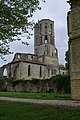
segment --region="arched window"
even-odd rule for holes
[[[63,71],[63,76],[65,74]]]
[[[3,72],[3,76],[8,77],[7,69],[5,68]]]
[[[45,23],[45,29],[47,29],[47,23]]]
[[[45,43],[48,43],[48,38],[46,34],[45,37]]]
[[[42,67],[40,65],[40,77],[42,77]]]
[[[51,70],[51,74],[53,75],[53,70]]]
[[[30,65],[28,65],[28,76],[30,76]]]
[[[56,69],[54,69],[54,73],[56,76]]]
[[[17,58],[20,59],[22,57],[18,54]]]
[[[56,49],[54,51],[56,55],[57,50],[56,52]]]

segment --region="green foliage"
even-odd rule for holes
[[[71,87],[70,80],[70,76],[64,76],[63,79],[63,89],[65,93],[70,93],[71,91]]]
[[[58,76],[54,76],[49,79],[51,79],[55,80],[56,88],[57,86],[57,91],[60,92],[70,93],[71,89],[70,80],[70,76],[68,75],[56,75]]]
[[[20,80],[15,81],[17,80],[13,80],[12,82],[11,80],[12,86],[13,87],[14,87],[21,82],[20,81]]]
[[[12,80],[11,82],[13,87],[14,87],[19,84],[22,83],[23,84],[27,82],[28,82],[28,80]],[[33,78],[31,79],[33,80],[29,80],[29,82],[33,84],[34,85],[36,85],[39,81],[39,79]]]
[[[57,91],[58,92],[70,93],[71,91],[70,77],[69,75],[57,75],[52,77],[49,79],[44,80],[47,81],[47,80],[50,81],[48,80],[53,80],[55,85],[56,85]],[[11,82],[13,87],[14,87],[19,84],[22,83],[20,84],[25,84],[29,81],[31,84],[36,85],[40,82],[38,81],[43,81],[43,80],[35,79],[37,78],[32,78],[32,80],[10,80],[12,81],[8,80],[7,81],[7,82]],[[6,79],[6,78],[5,77],[5,79]],[[51,92],[51,91],[50,90],[50,92]]]
[[[14,87],[20,83],[26,82],[23,80],[12,80],[11,82],[13,87]]]
[[[39,79],[35,78],[32,78],[32,80],[30,82],[35,85],[38,83],[39,83]]]
[[[45,0],[0,0],[0,56],[1,58],[3,54],[4,55],[11,53],[9,50],[10,49],[9,47],[9,43],[14,41],[16,40],[20,40],[21,35],[24,33],[26,33],[26,38],[29,39],[30,39],[31,34],[32,35],[30,30],[34,29],[33,28],[34,23],[33,20],[31,22],[29,18],[31,18],[32,17],[34,12],[38,9],[42,9],[39,6],[40,2]]]
[[[5,81],[9,81],[11,79],[7,78],[9,77],[3,76],[3,80]]]
[[[32,104],[26,103],[14,102],[10,102],[0,101],[0,120],[80,120],[80,107],[66,107],[58,106],[44,105]]]

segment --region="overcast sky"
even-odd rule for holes
[[[35,12],[33,18],[35,22],[38,22],[38,20],[45,19],[50,19],[54,21],[54,25],[55,39],[56,48],[58,49],[58,53],[59,63],[61,64],[65,64],[65,53],[68,48],[68,43],[67,28],[67,13],[69,10],[69,6],[66,1],[68,0],[47,0],[47,2],[45,3],[41,3],[42,10]],[[4,61],[0,59],[0,66],[2,66],[4,64],[11,62],[15,53],[19,52],[24,53],[34,53],[34,36],[30,39],[32,40],[28,40],[28,42],[31,44],[28,46],[22,45],[21,42],[15,42],[11,44],[11,51],[14,51],[14,54],[12,55],[6,56],[7,61],[5,63]],[[23,39],[27,41],[26,39],[25,38]]]

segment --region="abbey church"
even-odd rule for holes
[[[39,23],[36,23],[34,30],[34,54],[20,53],[16,53],[14,57],[12,62],[8,64],[1,67],[0,70],[0,76],[4,77],[3,76],[3,74],[5,67],[7,70],[7,77],[15,79],[21,79],[28,80],[33,78],[44,79],[52,77],[50,76],[54,76],[58,74],[59,74],[59,70],[58,57],[58,52],[55,46],[54,31],[54,21],[52,21],[48,19],[43,19],[40,21],[37,22]]]

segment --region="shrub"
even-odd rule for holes
[[[26,81],[22,80],[15,80],[11,81],[13,87],[14,87],[20,83],[24,83]]]
[[[51,79],[55,80],[56,88],[57,86],[57,91],[60,92],[70,93],[71,89],[70,85],[71,87],[70,82],[70,76],[68,75],[56,75],[58,76],[54,76],[49,79]]]
[[[38,82],[39,84],[39,79],[35,78],[32,78],[32,80],[30,82],[35,85],[37,85]]]
[[[48,81],[50,80],[55,82],[52,83],[56,86],[57,92],[59,92],[70,93],[71,89],[70,85],[71,87],[70,82],[70,76],[66,75],[56,75],[58,76],[54,76],[49,79],[46,79],[45,81],[49,82]],[[34,85],[38,85],[37,84],[42,82],[39,82],[44,80],[38,80],[40,79],[33,78],[32,80],[21,80],[23,79],[19,80],[14,80],[6,81],[12,83],[12,87],[14,87],[19,84],[22,83],[20,84],[24,84],[28,82],[29,82]],[[52,92],[52,89],[51,89],[47,92]],[[43,82],[44,84],[46,83],[44,82]]]

